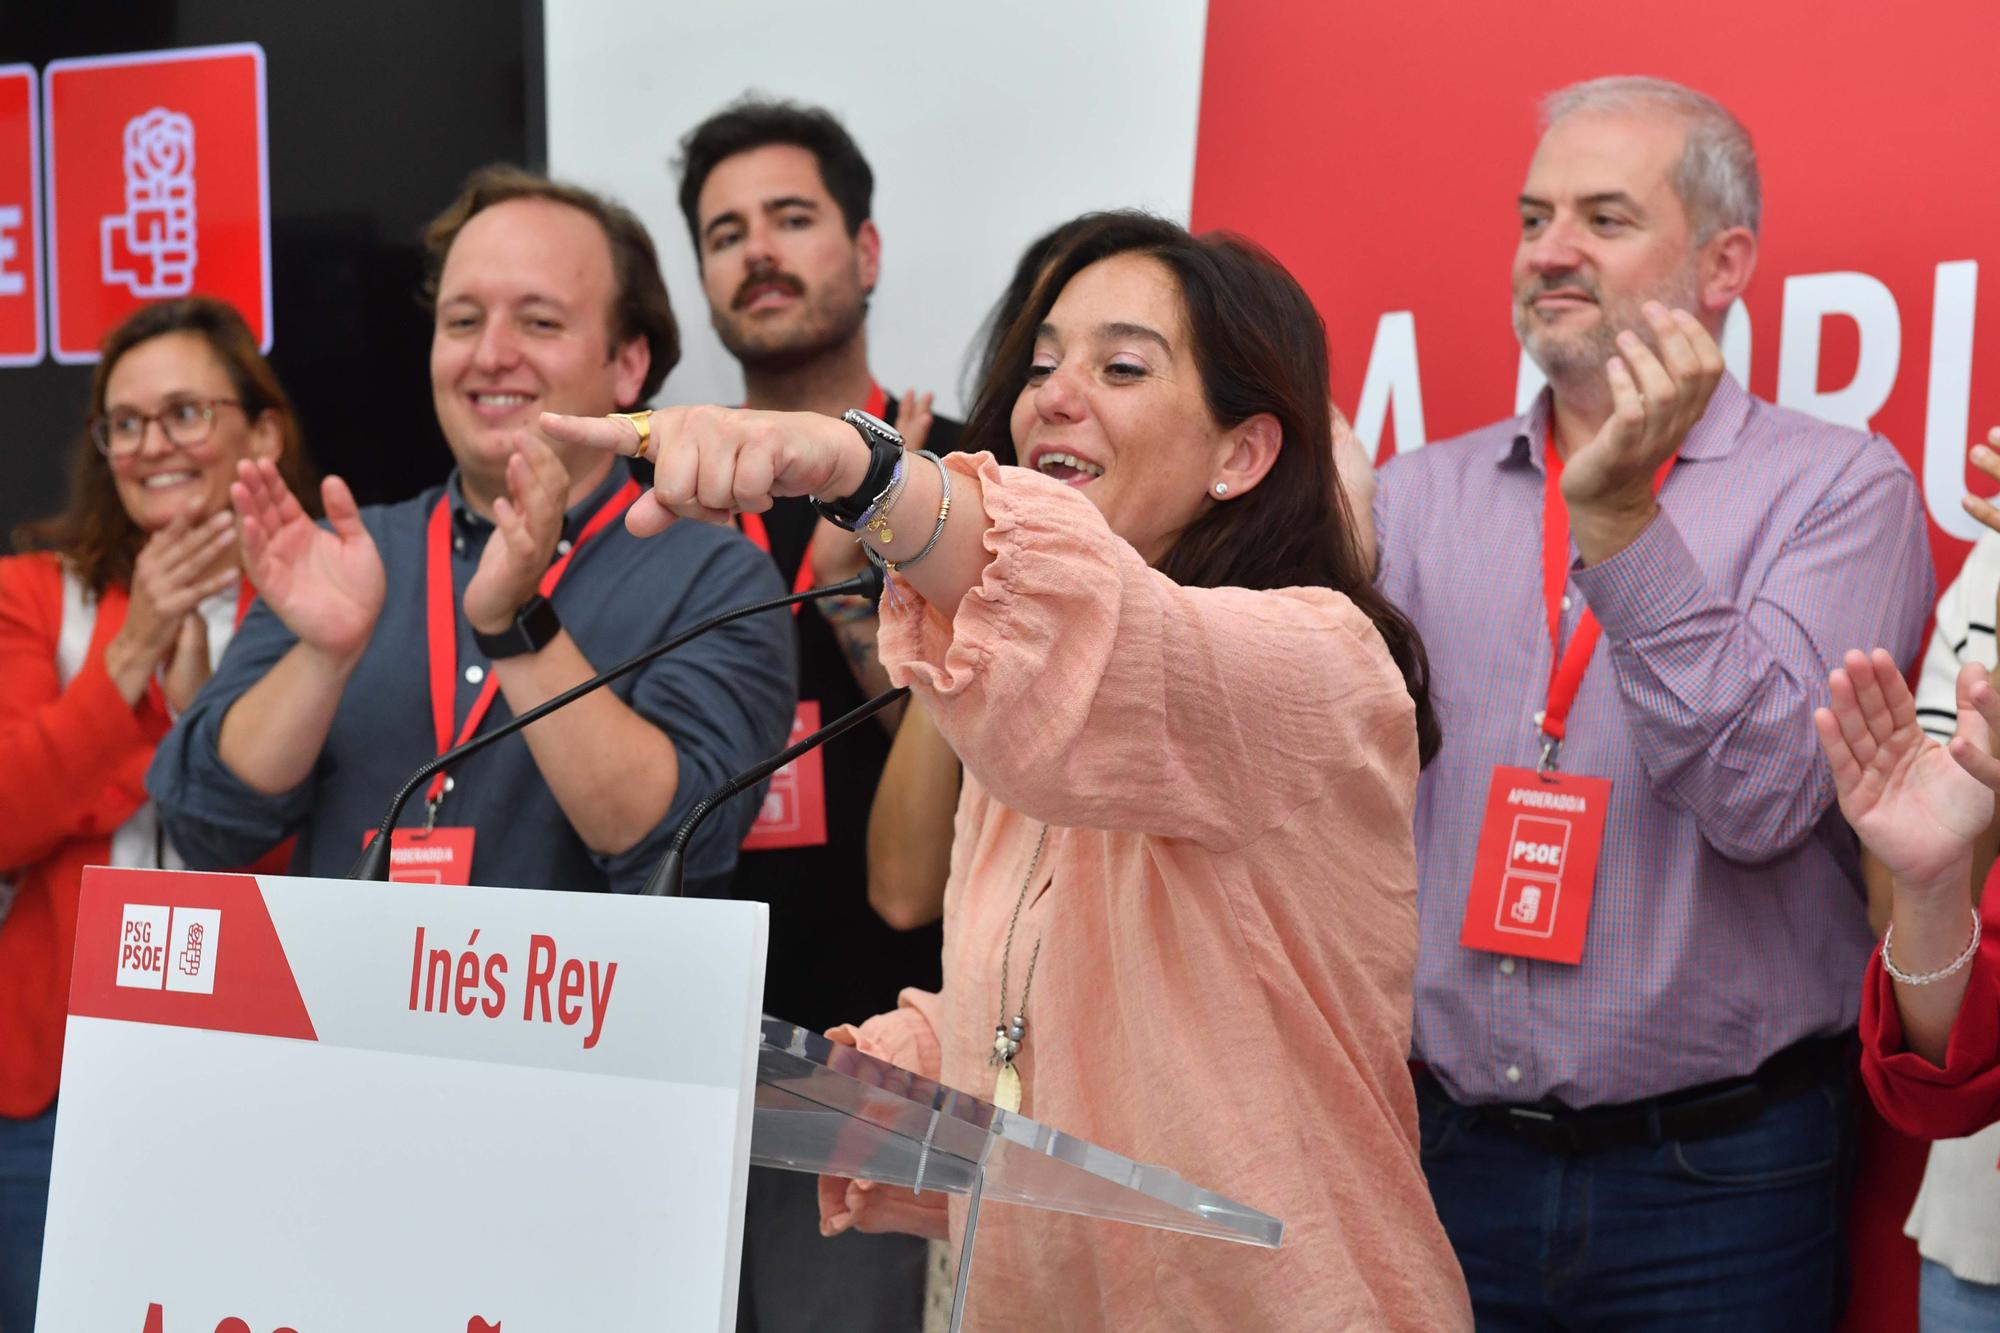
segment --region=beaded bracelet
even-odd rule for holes
[[[1954,975],[1965,967],[1976,954],[1980,947],[1982,932],[1979,913],[1976,907],[1972,909],[1972,929],[1970,941],[1959,957],[1945,968],[1928,973],[1912,975],[1902,972],[1891,959],[1890,945],[1893,934],[1893,922],[1885,932],[1880,951],[1884,969],[1896,982],[1908,986],[1923,986],[1933,984]]]
[[[856,522],[854,532],[856,541],[860,541],[865,532],[877,532],[885,543],[893,541],[893,533],[887,526],[887,514],[901,494],[906,478],[905,466],[907,458],[897,460],[889,482]]]

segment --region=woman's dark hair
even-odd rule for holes
[[[289,399],[238,311],[222,301],[200,296],[157,303],[138,310],[105,337],[92,379],[89,417],[105,413],[108,379],[123,356],[139,345],[168,334],[191,333],[201,337],[224,367],[247,420],[254,423],[265,413],[276,413],[281,443],[277,466],[288,486],[309,513],[318,516],[318,481],[305,455],[297,417]],[[95,446],[86,429],[73,445],[70,493],[66,508],[54,517],[18,526],[13,535],[16,551],[51,551],[65,558],[91,592],[101,595],[111,585],[129,585],[136,559],[148,536],[124,509],[108,460]]]
[[[1037,283],[1052,259],[1070,239],[1094,223],[1100,214],[1085,214],[1057,226],[1033,240],[1022,254],[1006,289],[982,323],[972,349],[977,361],[968,365],[969,388],[965,396],[976,399],[978,389],[990,376],[1007,334],[1018,316],[1034,295]]]
[[[963,434],[963,447],[974,452],[1011,439],[1010,415],[1027,381],[1038,330],[1065,286],[1086,267],[1118,254],[1144,254],[1174,276],[1209,412],[1217,423],[1230,427],[1261,413],[1276,417],[1283,441],[1271,470],[1255,488],[1228,503],[1213,504],[1184,531],[1157,565],[1161,572],[1185,586],[1267,589],[1317,585],[1343,593],[1372,620],[1401,671],[1415,706],[1420,760],[1426,764],[1439,748],[1442,736],[1429,695],[1427,655],[1414,625],[1378,592],[1353,536],[1355,523],[1337,476],[1332,445],[1327,347],[1323,322],[1303,290],[1280,264],[1252,241],[1226,233],[1191,234],[1171,221],[1133,211],[1089,214],[1071,223],[1018,314],[998,340],[990,367]]]

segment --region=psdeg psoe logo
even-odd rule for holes
[[[198,293],[227,301],[242,314],[266,352],[272,339],[264,52],[255,43],[65,59],[49,62],[42,79],[50,352],[59,363],[94,363],[102,338],[134,311],[156,300]]]
[[[116,985],[131,988],[213,994],[219,942],[220,909],[125,904],[118,948]]]
[[[1494,925],[1498,931],[1546,938],[1553,933],[1571,827],[1567,820],[1521,814],[1515,818],[1508,840],[1507,861]]]

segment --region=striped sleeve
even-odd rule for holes
[[[2000,532],[1983,534],[1969,553],[1957,577],[1944,592],[1937,605],[1933,630],[1918,676],[1915,693],[1919,724],[1926,733],[1943,742],[1949,739],[1956,726],[1956,677],[1962,664],[1975,660],[1990,669],[1996,665],[1995,612],[1996,594],[2000,594]]]

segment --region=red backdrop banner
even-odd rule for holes
[[[1955,503],[1971,481],[1964,452],[2000,415],[2000,86],[1990,59],[2000,47],[2000,9],[1985,0],[1936,0],[1918,16],[1861,0],[1684,1],[1668,10],[1625,10],[1562,0],[1521,8],[1416,0],[1393,6],[1313,6],[1262,0],[1210,0],[1193,209],[1194,226],[1241,229],[1271,248],[1304,283],[1328,322],[1337,400],[1384,450],[1448,437],[1514,412],[1519,356],[1509,321],[1509,268],[1519,222],[1515,203],[1537,136],[1538,98],[1570,82],[1613,73],[1671,77],[1716,96],[1748,125],[1758,148],[1766,199],[1760,263],[1747,297],[1749,386],[1754,393],[1841,420],[1866,420],[1898,445],[1924,485],[1941,578],[1955,571],[1974,528]]]
[[[1941,588],[1978,530],[1956,505],[1964,490],[1991,491],[1964,456],[2000,418],[2000,92],[1991,59],[2000,46],[2000,9],[1986,0],[1937,0],[1917,11],[1860,0],[1697,0],[1638,10],[1563,0],[1513,7],[1424,0],[1377,6],[1210,0],[1193,207],[1195,227],[1240,229],[1266,245],[1303,281],[1328,323],[1336,398],[1382,457],[1513,414],[1522,380],[1509,314],[1509,270],[1519,224],[1515,201],[1537,138],[1540,96],[1578,80],[1619,73],[1668,77],[1716,96],[1745,122],[1757,143],[1766,201],[1759,266],[1728,352],[1756,395],[1884,432],[1909,461],[1924,491]],[[1852,1240],[1854,1260],[1848,1330],[1914,1330],[1915,1250],[1900,1234],[1924,1153],[1866,1116]]]

